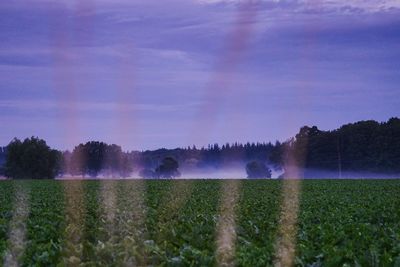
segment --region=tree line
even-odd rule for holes
[[[0,176],[4,176],[5,175],[5,171],[4,167],[6,160],[7,148],[5,147],[0,147]]]
[[[341,177],[343,173],[360,172],[366,173],[367,172],[379,174],[394,175],[400,174],[400,119],[396,118],[392,118],[385,122],[379,123],[372,120],[358,122],[344,125],[337,129],[330,131],[322,131],[315,126],[311,127],[306,126],[302,127],[297,135],[283,144],[278,158],[280,166],[288,161],[289,155],[293,156],[294,162],[303,172],[303,177],[312,177],[315,170],[319,170],[330,171],[329,174],[336,173],[337,177]],[[319,176],[322,172],[316,172]]]
[[[340,177],[342,173],[350,171],[363,171],[392,174],[400,174],[400,118],[391,118],[386,122],[380,123],[371,120],[358,122],[344,125],[337,129],[330,131],[323,131],[314,126],[303,126],[296,136],[284,142],[266,143],[228,143],[223,145],[215,144],[200,148],[194,146],[185,148],[169,149],[160,149],[152,151],[136,151],[124,152],[120,146],[101,142],[93,141],[78,145],[71,151],[62,152],[49,148],[45,141],[34,137],[22,141],[15,139],[5,148],[0,148],[0,174],[14,178],[52,178],[58,176],[68,176],[97,177],[101,174],[105,177],[127,177],[134,172],[145,178],[171,178],[180,176],[181,172],[193,170],[211,169],[222,169],[235,165],[243,166],[250,178],[264,178],[271,177],[271,169],[285,170],[289,161],[301,169],[305,178],[313,175],[312,170],[324,170],[336,173]]]
[[[230,144],[228,143],[221,146],[218,144],[209,145],[206,147],[198,148],[195,146],[185,148],[169,149],[160,149],[152,151],[135,152],[134,159],[138,165],[147,168],[155,168],[164,157],[170,156],[176,159],[182,168],[190,170],[190,169],[203,168],[225,168],[237,164],[241,164],[252,161],[269,162],[271,154],[273,153],[276,146],[280,146],[280,142],[276,142],[276,144],[268,143],[245,143],[247,144],[236,143]]]

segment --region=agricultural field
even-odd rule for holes
[[[269,180],[155,180],[43,181],[0,181],[0,265],[8,265],[13,258],[22,266],[148,266],[211,266],[215,265],[260,266],[271,266],[276,262],[277,244],[281,237],[283,200],[292,196],[282,194],[285,181]],[[298,208],[296,212],[293,265],[300,266],[400,266],[400,180],[300,180],[298,195]]]

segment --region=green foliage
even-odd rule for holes
[[[148,196],[149,212],[147,220],[148,232],[148,238],[145,242],[146,248],[150,253],[150,264],[158,266],[160,265],[173,266],[212,266],[215,262],[214,254],[215,250],[214,241],[216,224],[218,212],[218,205],[220,185],[220,181],[171,181],[168,186],[170,189],[166,190],[164,181],[149,181],[148,185],[149,192]]]
[[[99,241],[101,241],[101,235],[104,235],[104,225],[105,221],[101,219],[102,210],[102,206],[100,202],[99,195],[100,183],[96,181],[89,181],[84,183],[84,199],[85,211],[83,221],[84,219],[83,239],[83,262],[86,263],[95,262],[97,257],[100,264],[102,259],[97,254],[97,246]]]
[[[52,179],[59,173],[61,160],[61,153],[48,147],[45,141],[34,137],[26,139],[22,142],[15,138],[7,147],[7,154],[5,166],[5,173],[7,177],[18,179]]]
[[[239,203],[237,237],[236,262],[238,266],[272,266],[274,251],[274,246],[278,224],[281,198],[281,183],[278,181],[272,181],[259,180],[255,181],[247,181],[242,184],[242,194]]]
[[[64,219],[64,197],[61,185],[59,182],[51,181],[39,181],[35,182],[26,182],[25,186],[30,187],[30,214],[27,222],[27,238],[28,242],[23,259],[23,266],[32,266],[33,262],[37,266],[51,266],[60,261],[61,252],[62,248],[63,234],[65,226]]]
[[[23,266],[60,266],[79,264],[83,266],[212,266],[216,264],[215,253],[216,226],[219,215],[219,205],[221,198],[221,181],[157,180],[138,181],[132,180],[108,181],[109,187],[102,181],[19,181],[18,186],[25,186],[30,194],[30,211],[27,223],[26,247],[22,260]],[[295,266],[398,266],[400,261],[400,180],[307,180],[302,182]],[[244,180],[241,186],[241,192],[237,208],[236,225],[237,234],[235,263],[239,266],[273,266],[282,196],[282,181],[272,180]],[[79,183],[80,189],[69,196],[79,198],[77,191],[82,193],[82,200],[75,210],[82,214],[82,222],[77,226],[82,228],[82,235],[76,244],[76,249],[81,251],[82,258],[77,259],[68,252],[66,236],[68,213],[66,204],[65,183]],[[12,205],[16,181],[0,181],[0,256],[7,248],[8,225],[12,216]],[[115,198],[112,221],[108,218],[104,194],[114,192]]]
[[[0,266],[2,266],[3,262],[2,260],[7,246],[7,236],[9,227],[9,223],[12,216],[12,207],[14,191],[14,184],[10,181],[2,181],[0,185]]]
[[[299,222],[297,253],[297,266],[394,266],[400,255],[400,181],[396,180],[341,180],[317,181],[305,181],[303,185]]]

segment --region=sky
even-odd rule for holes
[[[6,145],[15,137],[22,139],[31,136],[37,136],[46,140],[49,145],[58,149],[71,149],[79,143],[95,140],[119,144],[125,150],[138,150],[206,145],[210,143],[283,141],[295,135],[302,125],[315,125],[324,130],[334,129],[345,123],[371,119],[383,121],[400,115],[400,0],[157,0],[9,0],[0,2],[0,145]]]

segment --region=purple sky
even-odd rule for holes
[[[400,113],[400,0],[262,0],[258,1],[220,0],[132,0],[9,0],[0,2],[0,145],[7,145],[13,137],[23,138],[34,135],[46,139],[49,145],[61,149],[71,148],[81,142],[96,140],[120,144],[125,150],[138,149],[171,148],[195,144],[199,146],[213,143],[284,140],[294,135],[302,125],[316,125],[322,129],[333,129],[344,123],[368,119],[383,121]]]

